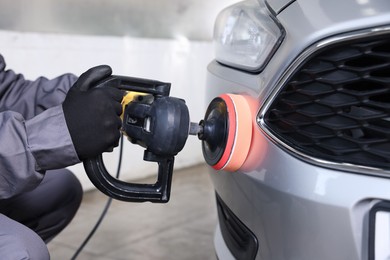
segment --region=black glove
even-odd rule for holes
[[[104,152],[111,151],[114,147],[118,146],[120,135],[120,128],[122,124],[120,117],[122,110],[121,102],[124,93],[119,89],[108,87],[103,87],[95,88],[98,82],[105,79],[111,75],[112,71],[110,67],[106,65],[102,65],[90,69],[81,75],[69,91],[62,105],[66,122],[75,148],[80,160],[95,157]]]

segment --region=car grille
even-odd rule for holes
[[[308,58],[288,80],[270,106],[264,116],[264,120],[269,130],[284,143],[306,155],[316,158],[338,163],[344,163],[386,169],[390,169],[390,35],[383,36],[373,38],[355,39],[351,41],[331,45],[316,52]]]

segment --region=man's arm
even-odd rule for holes
[[[33,81],[26,80],[22,74],[18,74],[11,70],[5,70],[6,65],[2,56],[0,54],[0,111],[13,111],[22,114],[25,119],[29,119],[47,109],[61,104],[65,98],[67,92],[77,79],[76,75],[70,74],[65,74],[50,80],[44,77],[41,77]]]
[[[17,88],[26,89],[23,84],[24,78],[20,76],[14,77],[12,73],[4,78],[4,74],[0,73],[3,77],[0,81],[0,100],[6,103],[10,98],[19,97],[23,102],[18,99],[13,100],[19,105],[9,105],[17,108],[10,110],[4,110],[0,101],[0,198],[7,198],[25,191],[30,190],[37,186],[43,177],[45,170],[60,168],[78,163],[81,159],[90,158],[107,151],[118,145],[120,134],[119,130],[122,124],[120,117],[122,110],[121,101],[124,93],[120,90],[115,88],[95,88],[100,81],[110,76],[112,72],[111,68],[105,64],[90,69],[81,75],[73,85],[66,94],[63,88],[63,96],[57,99],[51,99],[50,95],[42,102],[35,95],[40,92],[41,88],[36,92],[17,92]],[[26,109],[15,111],[21,104],[27,104],[28,99],[36,105],[42,104],[37,113],[31,113]],[[51,83],[48,91],[54,90],[56,86]],[[10,82],[12,77],[16,83]],[[24,99],[24,95],[31,96]]]
[[[7,198],[34,188],[39,184],[43,177],[45,170],[65,167],[80,162],[70,137],[65,121],[61,105],[46,110],[37,116],[29,120],[25,120],[22,115],[16,112],[8,111],[0,113],[0,198]]]
[[[65,167],[80,162],[72,142],[64,117],[61,105],[69,89],[76,80],[76,76],[69,74],[50,80],[43,78],[33,81],[26,81],[22,75],[5,69],[5,62],[0,55],[0,198],[7,198],[25,191],[31,190],[39,184],[43,177],[45,170]]]

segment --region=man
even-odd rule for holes
[[[79,78],[69,73],[51,80],[41,77],[34,81],[27,80],[21,75],[7,69],[3,58],[0,54],[0,259],[49,259],[49,254],[45,244],[61,231],[73,218],[80,204],[82,196],[82,188],[77,178],[64,167],[78,163],[83,160],[113,149],[119,143],[121,121],[120,117],[121,109],[122,91],[114,88],[96,88],[98,82],[110,76],[112,72],[110,67],[105,65],[92,68],[84,73]]]

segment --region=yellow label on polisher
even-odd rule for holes
[[[123,98],[121,103],[122,105],[122,111],[121,118],[123,121],[123,117],[126,106],[128,104],[138,97],[138,96],[143,95],[148,95],[145,93],[132,91],[128,91],[124,97]]]

